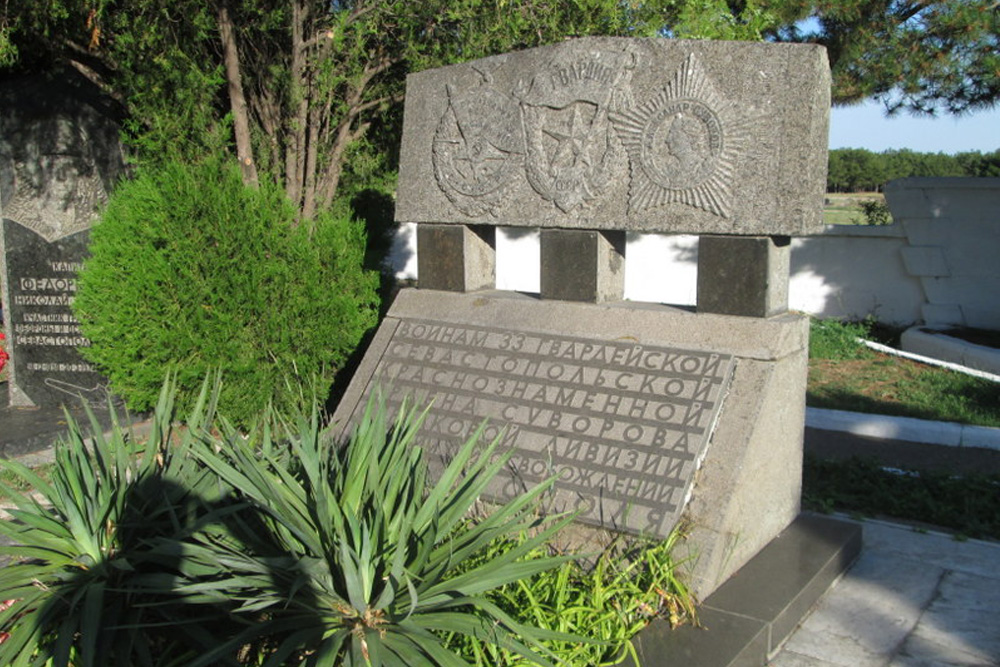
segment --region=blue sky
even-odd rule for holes
[[[942,152],[950,154],[967,151],[991,152],[1000,149],[1000,108],[964,116],[943,116],[935,118],[914,117],[904,112],[890,118],[885,118],[884,107],[879,103],[870,101],[861,105],[848,107],[834,107],[831,113],[830,126],[830,148],[863,148],[876,152],[892,149],[909,149],[920,152]]]

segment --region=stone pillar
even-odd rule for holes
[[[494,288],[496,283],[495,227],[484,225],[463,225],[419,224],[417,232],[418,276],[419,288],[458,292],[466,292]]]
[[[705,235],[699,238],[697,292],[697,312],[765,318],[787,312],[789,271],[790,239],[786,236],[741,237]]]
[[[542,229],[540,233],[540,259],[541,269],[540,286],[541,298],[548,299],[596,303],[621,300],[624,292],[624,273],[625,231],[618,231]]]

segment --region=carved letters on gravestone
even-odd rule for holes
[[[76,290],[76,275],[85,260],[90,227],[108,199],[105,181],[114,178],[121,167],[121,153],[109,155],[99,165],[94,146],[117,149],[116,129],[83,106],[60,109],[50,101],[59,94],[71,98],[67,91],[40,91],[22,107],[11,100],[11,112],[0,124],[0,247],[3,253],[6,328],[9,338],[12,367],[10,401],[15,406],[55,405],[83,397],[94,406],[107,402],[106,381],[77,351],[88,344],[71,309]],[[90,128],[102,135],[97,138],[90,136]]]
[[[732,355],[538,332],[407,318],[399,323],[365,392],[381,385],[394,409],[408,396],[423,405],[434,399],[420,436],[439,465],[488,418],[487,438],[501,437],[503,451],[515,449],[507,471],[489,488],[494,500],[504,500],[553,475],[559,476],[548,509],[555,511],[581,510],[581,520],[665,536],[674,525],[686,500],[731,377]]]

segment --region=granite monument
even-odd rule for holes
[[[392,407],[408,396],[433,403],[420,438],[430,455],[442,459],[486,418],[488,435],[514,451],[507,470],[489,492],[497,502],[544,477],[558,476],[549,509],[580,511],[580,520],[603,528],[664,536],[684,521],[693,589],[705,597],[795,519],[799,510],[808,320],[787,311],[789,236],[815,233],[821,228],[830,86],[825,52],[819,46],[614,38],[588,38],[414,74],[408,78],[396,220],[418,223],[419,288],[401,291],[376,334],[334,417],[336,429],[347,432],[372,392],[383,391]],[[701,233],[697,311],[622,300],[626,232]],[[495,291],[495,230],[498,225],[540,227],[541,257],[540,295]]]
[[[0,268],[5,332],[10,345],[11,363],[9,400],[12,406],[58,405],[83,399],[95,406],[107,402],[106,380],[79,355],[79,348],[89,345],[71,309],[76,287],[76,275],[87,255],[88,231],[107,200],[108,193],[125,168],[113,114],[96,95],[72,80],[43,81],[16,79],[6,82],[0,93],[4,113],[0,118]]]

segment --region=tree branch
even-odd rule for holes
[[[304,43],[304,24],[306,20],[306,9],[304,0],[293,0],[292,9],[291,79],[290,83],[291,101],[295,109],[290,121],[289,136],[286,146],[286,161],[285,172],[286,192],[290,200],[299,208],[302,202],[306,143],[309,99],[308,95],[309,85],[306,68],[306,47]]]
[[[254,187],[258,186],[258,175],[253,154],[247,104],[243,87],[234,26],[225,4],[220,4],[218,10],[218,23],[223,52],[230,103],[234,119],[234,130],[237,149],[237,154],[244,183]]]

